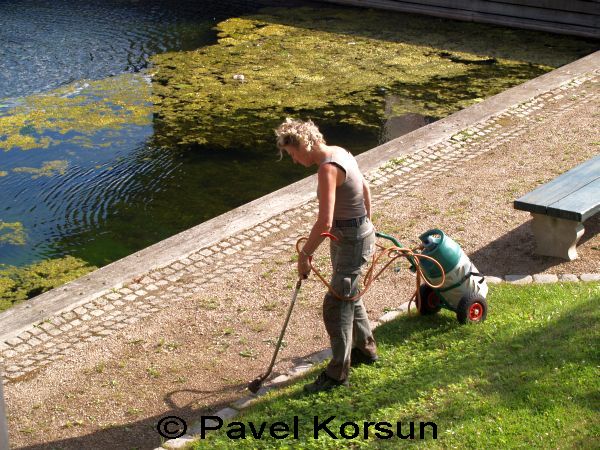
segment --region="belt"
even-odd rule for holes
[[[368,218],[365,214],[364,216],[357,218],[341,220],[334,220],[334,226],[337,227],[358,227],[364,223],[367,219]]]

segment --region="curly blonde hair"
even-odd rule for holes
[[[286,119],[275,131],[277,138],[277,146],[279,151],[280,159],[283,157],[283,148],[288,145],[301,146],[303,143],[308,151],[312,150],[313,145],[320,143],[326,144],[323,136],[316,125],[310,120],[305,121],[289,118]]]

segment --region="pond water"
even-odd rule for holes
[[[161,152],[148,143],[153,134],[151,103],[147,100],[151,81],[145,73],[151,54],[192,49],[215,43],[214,23],[229,17],[254,11],[251,2],[225,5],[217,1],[123,1],[31,0],[26,1],[0,1],[0,118],[12,118],[35,109],[54,108],[57,114],[74,122],[81,122],[81,115],[99,113],[84,107],[109,98],[141,105],[136,120],[119,124],[121,129],[109,129],[84,140],[81,133],[63,134],[47,130],[42,134],[54,140],[48,147],[34,145],[26,150],[7,145],[0,149],[0,263],[19,266],[39,260],[70,254],[96,265],[106,264],[263,194],[261,187],[244,185],[239,196],[229,192],[219,192],[219,186],[211,181],[223,165],[230,165],[228,186],[239,189],[235,169],[243,158],[245,164],[260,165],[260,161],[247,161],[244,154],[237,157],[179,151]],[[10,134],[7,122],[0,130],[0,145]],[[39,122],[35,118],[28,123],[33,135]],[[18,128],[18,135],[27,137],[29,130],[24,126]],[[70,100],[57,107],[55,99]],[[50,106],[43,95],[48,95],[53,102]]]
[[[218,91],[195,86],[194,82],[205,82],[185,65],[205,68],[226,87],[230,81],[229,67],[221,65],[219,52],[243,39],[231,33],[231,42],[218,46],[217,25],[244,26],[251,22],[223,22],[230,17],[245,17],[256,12],[258,5],[250,2],[131,0],[86,1],[70,0],[0,0],[0,264],[22,266],[37,261],[71,255],[100,267],[312,173],[285,160],[278,163],[271,128],[287,114],[322,119],[322,129],[330,142],[347,147],[356,154],[431,122],[468,104],[590,52],[593,45],[585,41],[558,37],[556,42],[567,41],[558,62],[517,58],[518,63],[498,64],[497,72],[507,79],[484,92],[481,87],[494,68],[487,55],[437,52],[436,57],[446,65],[439,75],[430,76],[425,83],[416,78],[385,78],[390,70],[410,74],[410,69],[389,66],[382,77],[347,94],[362,99],[355,104],[342,98],[331,102],[331,107],[299,105],[294,107],[257,105],[260,126],[238,120],[251,109],[237,106],[218,112],[229,94],[219,92],[212,115],[194,106],[193,113],[165,101],[184,92],[215,97]],[[288,45],[286,40],[323,32],[336,36],[336,23],[347,20],[330,8],[323,24],[302,25],[297,33],[290,7],[286,14],[277,11],[261,16],[259,29],[265,45]],[[363,37],[344,24],[343,41],[353,49],[376,38],[366,33]],[[204,139],[203,131],[227,126],[228,141]],[[438,108],[442,90],[452,91],[450,108]],[[386,45],[407,45],[391,34],[382,38]],[[264,61],[263,73],[282,66],[281,61]],[[341,79],[324,81],[345,90]],[[309,76],[297,74],[304,84],[314,82]],[[469,70],[445,77],[459,66]],[[299,18],[310,17],[308,10],[301,10]],[[247,130],[259,130],[255,141]],[[271,93],[283,92],[275,83]],[[374,87],[379,83],[386,83],[387,89]],[[367,65],[363,74],[375,72]],[[410,45],[423,47],[413,38]],[[555,52],[553,40],[547,52]],[[340,75],[348,68],[340,66]],[[184,61],[172,63],[179,56]],[[412,107],[420,102],[426,107]]]

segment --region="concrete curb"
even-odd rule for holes
[[[202,248],[208,248],[227,238],[264,222],[277,215],[306,204],[315,198],[316,175],[313,175],[144,249],[65,285],[47,292],[0,314],[0,342],[13,338],[26,330],[36,323],[91,302],[118,289],[153,270],[167,266],[187,257]],[[540,94],[562,86],[587,73],[599,72],[600,62],[600,50],[567,65],[494,96],[484,101],[357,156],[361,170],[365,173],[378,168],[390,160],[433,146],[451,138],[475,123],[489,119],[521,104]]]
[[[301,377],[313,367],[325,361],[331,357],[331,349],[328,348],[307,356],[298,364],[286,372],[266,381],[257,394],[250,393],[232,402],[226,407],[212,414],[219,417],[225,421],[235,417],[241,412],[252,406],[265,394],[275,389],[281,388]],[[583,274],[579,277],[569,274],[560,276],[544,274],[524,275],[507,275],[503,277],[486,276],[487,282],[493,284],[507,283],[514,284],[547,284],[551,283],[600,281],[600,272],[591,274]],[[195,421],[188,429],[188,433],[176,439],[171,439],[164,442],[161,447],[158,447],[154,450],[173,449],[180,449],[200,439],[200,421]],[[393,321],[400,316],[409,312],[409,302],[401,304],[397,309],[386,312],[376,321],[371,323],[373,330],[382,324]]]

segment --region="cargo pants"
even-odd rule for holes
[[[376,344],[371,331],[369,319],[363,303],[362,298],[353,301],[339,300],[328,292],[325,296],[323,304],[323,317],[325,326],[330,339],[332,354],[332,358],[326,369],[327,376],[337,380],[345,380],[348,376],[351,361],[350,356],[352,348],[357,348],[366,355],[372,357],[376,357]],[[363,266],[368,262],[375,249],[375,229],[368,218],[364,223],[357,227],[333,227],[331,233],[340,239],[330,241],[330,253],[333,272],[331,282],[331,286],[339,296],[350,298],[359,292],[358,286]]]

